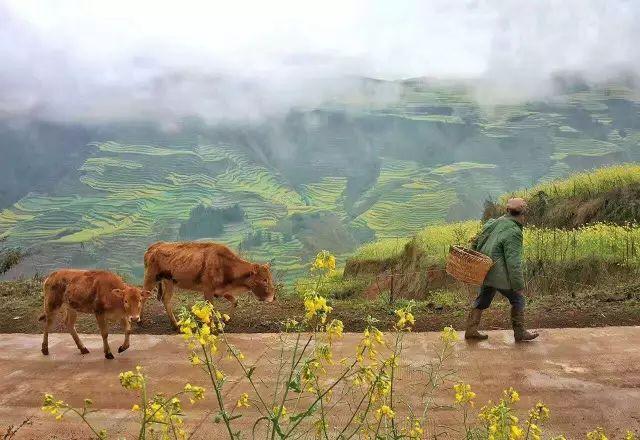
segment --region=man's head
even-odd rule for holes
[[[527,203],[524,199],[520,198],[512,198],[507,201],[506,209],[509,214],[515,217],[523,216],[526,212],[527,208]]]

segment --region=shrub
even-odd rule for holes
[[[26,254],[21,250],[16,248],[14,249],[8,249],[0,253],[0,275],[4,274],[10,269],[16,265],[24,258]]]

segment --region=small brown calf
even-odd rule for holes
[[[90,313],[95,315],[102,336],[105,358],[110,359],[114,358],[108,343],[108,320],[121,320],[125,333],[124,343],[119,347],[118,352],[122,352],[129,348],[129,337],[131,330],[130,320],[139,321],[143,301],[149,297],[152,293],[136,287],[125,284],[119,276],[107,271],[63,269],[52,273],[44,282],[44,312],[38,320],[45,321],[42,348],[42,353],[48,356],[48,334],[62,305],[66,305],[66,325],[68,330],[81,353],[85,354],[90,352],[81,342],[75,328],[77,313]]]

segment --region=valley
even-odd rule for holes
[[[361,88],[351,101],[329,102],[322,108],[292,110],[286,117],[251,125],[209,124],[186,118],[176,130],[164,131],[151,123],[133,123],[83,129],[87,142],[78,158],[59,166],[58,176],[41,185],[23,183],[21,197],[0,211],[0,248],[22,250],[29,256],[3,276],[8,279],[45,273],[56,267],[108,267],[136,282],[142,277],[142,254],[148,245],[158,240],[179,240],[179,233],[195,223],[190,217],[197,207],[223,210],[237,206],[243,215],[210,232],[199,227],[195,239],[207,239],[226,243],[248,258],[271,262],[279,281],[287,284],[306,273],[306,262],[321,249],[333,250],[342,264],[355,248],[370,241],[410,236],[425,226],[480,217],[486,200],[496,199],[502,194],[591,167],[633,161],[640,158],[640,99],[637,91],[619,83],[566,87],[544,102],[485,107],[477,103],[469,86],[424,79],[390,82],[361,79]],[[380,102],[372,98],[381,89],[395,91],[394,97]],[[30,160],[27,155],[13,162],[14,167]],[[48,139],[44,137],[40,149],[45,150]],[[15,179],[8,173],[1,179]]]

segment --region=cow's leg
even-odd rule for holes
[[[163,293],[162,296],[162,301],[164,305],[167,315],[171,323],[172,327],[177,331],[179,327],[172,308],[171,305],[171,300],[173,296],[174,290],[174,285],[172,281],[168,280],[162,280],[161,284]]]
[[[143,285],[143,290],[152,291],[154,287],[158,286],[158,293],[160,297],[161,288],[158,285],[156,278],[156,273],[149,268],[145,268],[145,271]],[[140,326],[144,326],[145,323],[144,318],[144,310],[147,300],[148,299],[143,299],[141,305],[140,314],[140,318],[137,323]]]
[[[237,307],[238,303],[237,299],[232,295],[227,293],[227,294],[224,295],[224,298],[231,302],[233,308]]]
[[[148,268],[146,268],[145,271],[143,283],[143,290],[146,290],[151,291],[156,284],[157,284],[156,277],[157,274],[155,272]]]
[[[44,315],[43,336],[43,340],[41,350],[44,356],[49,354],[48,345],[48,335],[52,328],[56,318],[60,309],[59,307],[53,308],[46,307],[46,310]]]
[[[103,341],[103,347],[106,360],[107,359],[115,359],[110,349],[108,342],[108,326],[106,318],[103,314],[96,314],[97,323],[98,323]]]
[[[122,319],[122,323],[124,330],[124,341],[122,345],[118,348],[118,352],[121,353],[128,349],[129,347],[129,341],[131,330],[131,324],[129,319],[125,318]]]
[[[223,297],[231,303],[234,308],[237,306],[237,300],[232,293],[237,291],[237,287],[231,286],[232,287],[220,288],[216,289],[212,291],[207,292],[206,291],[204,295],[206,300],[212,303],[214,298],[218,298]]]
[[[220,296],[220,294],[215,291],[206,291],[205,293],[204,291],[204,296],[205,300],[211,303],[213,303],[214,298],[219,298]]]
[[[67,329],[71,335],[78,349],[80,350],[81,354],[86,354],[90,351],[84,346],[79,337],[76,330],[75,325],[77,318],[77,311],[68,306],[67,305],[66,320],[65,318]]]

